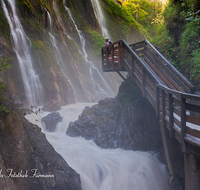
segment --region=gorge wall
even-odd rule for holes
[[[41,129],[37,126],[30,123],[24,118],[23,113],[18,111],[13,104],[12,97],[8,91],[9,90],[3,89],[5,90],[0,92],[1,97],[4,97],[4,100],[0,99],[0,105],[6,106],[6,112],[0,109],[0,177],[0,190],[6,190],[10,189],[14,190],[21,189],[27,190],[26,189],[32,190],[39,189],[58,189],[56,190],[66,189],[81,190],[80,179],[79,175],[73,169],[69,167],[65,160],[57,153],[49,142],[48,142],[44,133],[41,133]]]
[[[121,79],[115,74],[104,74],[101,70],[101,57],[100,59],[101,48],[104,44],[104,42],[98,22],[95,16],[92,4],[90,0],[84,1],[78,1],[74,0],[70,1],[55,0],[41,1],[26,0],[20,1],[16,0],[16,11],[20,21],[27,36],[29,45],[31,48],[31,59],[33,59],[33,67],[37,76],[39,77],[43,90],[42,105],[53,100],[58,101],[60,105],[65,105],[70,103],[87,101],[92,102],[106,97],[113,96],[117,92]],[[0,56],[3,58],[13,57],[15,59],[10,63],[11,67],[5,71],[2,77],[4,82],[8,85],[9,89],[13,95],[18,97],[24,105],[31,104],[27,101],[26,92],[24,87],[22,74],[20,70],[17,56],[13,47],[13,41],[10,33],[10,29],[3,8],[3,3],[1,3],[0,10],[1,17],[0,22],[1,29],[0,34]],[[140,32],[138,25],[124,20],[111,9],[111,4],[116,9],[122,10],[114,1],[100,1],[113,42],[122,38],[131,42],[140,40],[144,37]],[[85,49],[83,46],[83,42],[81,41],[79,31],[85,41]],[[9,3],[5,0],[5,5],[11,10]],[[71,17],[66,8],[67,6],[71,12]],[[86,51],[88,57],[85,59],[84,50]]]

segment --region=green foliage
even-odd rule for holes
[[[139,36],[143,38],[143,36],[147,36],[146,30],[144,30],[143,26],[138,23],[133,17],[131,13],[125,8],[122,6],[118,5],[115,1],[111,0],[105,0],[106,5],[104,5],[108,12],[112,15],[114,19],[117,23],[117,26],[120,27],[120,31],[128,37],[130,34],[130,32],[136,33],[139,32],[140,34]],[[119,31],[117,27],[116,30],[113,30],[113,35],[116,35]],[[111,30],[116,27],[112,24],[114,23],[109,23],[110,27],[111,26],[110,30]],[[117,39],[119,39],[118,37],[117,35]],[[134,40],[137,41],[137,39]],[[136,34],[135,37],[136,39]]]
[[[92,45],[95,47],[93,48],[97,51],[95,52],[97,55],[101,55],[101,49],[104,45],[105,43],[104,39],[98,32],[89,30],[90,31],[88,31],[91,36],[91,39]]]
[[[113,14],[119,18],[120,18],[124,21],[128,23],[132,23],[132,22],[136,24],[136,21],[135,20],[129,12],[123,7],[121,7],[112,0],[105,0],[106,3],[112,11]]]
[[[136,19],[136,12],[138,12],[139,18],[140,20],[144,20],[144,17],[149,14],[144,10],[143,6],[141,6],[140,0],[138,4],[138,0],[126,0],[128,1],[124,1],[122,5],[130,12],[132,16]]]
[[[46,70],[52,66],[57,62],[56,59],[55,54],[51,52],[55,52],[53,51],[53,47],[49,45],[50,44],[46,41],[36,40],[37,41],[32,41],[33,46],[32,51],[33,49],[34,56],[36,61],[35,61],[38,65],[36,66],[41,67],[42,67],[42,69],[46,71]],[[39,64],[42,63],[41,65]]]
[[[199,81],[200,77],[200,48],[196,50],[195,49],[192,53],[192,57],[191,59],[192,63],[191,76],[194,80],[195,80]]]
[[[200,47],[200,35],[199,37],[200,29],[200,18],[197,14],[197,16],[191,16],[188,18],[186,18],[186,22],[187,22],[184,27],[184,30],[181,36],[180,42],[181,52],[181,57],[183,57],[183,58],[180,63],[180,65],[187,75],[191,76],[193,78],[194,76],[197,80],[198,79],[200,78],[198,69],[196,69],[200,67],[199,57]]]
[[[165,19],[165,23],[160,25],[157,31],[156,38],[154,38],[154,41],[159,50],[163,53],[182,74],[190,80],[196,85],[198,85],[200,77],[200,35],[200,9],[199,4],[197,0],[187,0],[183,1],[171,0],[170,1],[164,12]]]
[[[0,59],[0,73],[4,73],[2,72],[11,65],[8,64],[8,62],[14,59],[12,58],[5,59],[1,58]],[[10,113],[9,112],[8,108],[7,107],[7,106],[2,104],[1,106],[0,104],[0,110],[4,112],[6,114]],[[2,91],[6,86],[3,84],[2,79],[0,79],[0,91]],[[0,99],[6,101],[4,100],[9,101],[8,99],[4,97],[0,97]]]
[[[11,44],[10,33],[9,24],[8,24],[2,8],[2,6],[0,6],[0,34],[4,35],[6,40],[6,42],[8,46],[9,49],[11,49]]]
[[[0,105],[0,110],[4,112],[6,114],[10,113],[9,112],[8,108],[4,105]]]
[[[7,63],[10,61],[14,59],[12,58],[10,58],[4,59],[0,57],[0,72],[2,72],[8,67],[9,67],[11,66]]]
[[[44,0],[34,1],[36,0],[19,0],[21,1],[16,1],[17,6],[20,10],[20,12],[19,13],[27,17],[24,18],[26,19],[31,17],[34,18],[36,17],[39,18],[41,13],[44,12],[45,12],[46,9],[50,10],[50,8],[48,4],[48,1]]]
[[[152,1],[144,0],[127,0],[122,3],[122,6],[131,14],[134,19],[136,19],[136,11],[138,14],[138,22],[147,30],[149,34],[154,35],[155,33],[155,27],[156,27],[158,22],[161,22],[158,20],[162,20],[162,15],[161,17],[162,10],[162,6],[161,1],[157,0]]]
[[[164,24],[162,24],[158,26],[157,25],[156,34],[154,38],[154,41],[152,41],[159,50],[160,51],[166,56],[166,54],[168,58],[171,58],[171,56],[174,50],[174,41],[172,37],[170,37],[166,28],[166,25]]]
[[[12,58],[4,59],[0,57],[0,73],[1,73],[7,68],[11,66],[7,63],[12,60],[14,59]],[[2,82],[2,79],[0,79],[0,90],[2,90],[6,87],[5,86]]]

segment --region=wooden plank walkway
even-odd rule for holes
[[[194,88],[194,86],[177,70],[174,67],[151,43],[146,40],[134,44],[128,45],[124,40],[120,40],[106,47],[102,48],[102,68],[104,72],[117,72],[124,71],[128,72],[131,78],[138,86],[142,92],[142,96],[147,98],[156,111],[159,120],[165,153],[168,167],[173,177],[174,173],[168,153],[167,148],[168,150],[166,139],[165,129],[169,130],[171,138],[175,138],[180,142],[182,153],[191,153],[197,156],[200,156],[200,118],[191,113],[200,113],[200,96],[191,94]],[[186,187],[192,186],[187,183]]]

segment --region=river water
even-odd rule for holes
[[[46,116],[49,112],[42,112],[37,115],[33,113],[26,116],[29,121],[41,127],[43,132],[46,134],[47,139],[54,148],[66,161],[76,172],[80,174],[82,190],[169,190],[167,180],[167,176],[166,167],[161,163],[158,160],[154,154],[149,152],[135,151],[130,151],[119,149],[104,149],[100,148],[91,140],[88,141],[81,137],[71,137],[65,134],[70,121],[75,121],[78,117],[78,116],[86,106],[92,106],[94,103],[78,103],[62,107],[62,109],[58,111],[63,118],[63,121],[58,123],[57,127],[55,132],[49,132],[45,131],[44,127],[40,121],[42,117]]]

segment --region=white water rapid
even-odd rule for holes
[[[106,81],[98,69],[99,68],[96,68],[94,64],[88,60],[88,55],[85,48],[85,40],[82,33],[78,28],[76,24],[74,19],[73,18],[71,11],[65,6],[64,6],[66,11],[67,11],[76,29],[79,36],[80,42],[81,42],[82,54],[80,50],[80,52],[87,63],[88,63],[89,67],[90,75],[92,80],[96,95],[98,101],[99,100],[108,97],[113,97],[116,95],[113,91],[112,89]]]
[[[26,95],[29,105],[42,105],[43,101],[43,88],[40,82],[39,78],[34,69],[34,64],[30,53],[30,49],[31,43],[24,31],[16,12],[15,4],[15,0],[7,0],[9,6],[9,9],[6,5],[3,0],[2,1],[2,7],[5,15],[9,24],[12,40],[13,45],[13,49],[16,54],[18,61],[20,69],[24,87]],[[8,9],[11,11],[9,13]]]
[[[80,174],[82,190],[169,190],[167,180],[167,173],[164,165],[160,163],[153,153],[137,151],[128,151],[120,149],[101,149],[92,141],[85,140],[84,138],[78,137],[78,138],[66,136],[66,131],[70,121],[75,121],[85,106],[93,104],[89,103],[79,103],[62,107],[62,109],[58,111],[63,118],[63,121],[58,123],[57,128],[55,132],[46,132],[41,123],[34,120],[39,120],[48,114],[48,112],[44,112],[37,115],[33,113],[26,116],[29,121],[41,127],[43,132],[46,134],[47,139],[55,149],[76,172]]]
[[[110,37],[108,30],[107,29],[106,22],[104,18],[102,10],[100,5],[99,0],[91,0],[91,1],[94,11],[96,17],[102,32],[102,36],[107,37],[110,39],[111,35]]]

